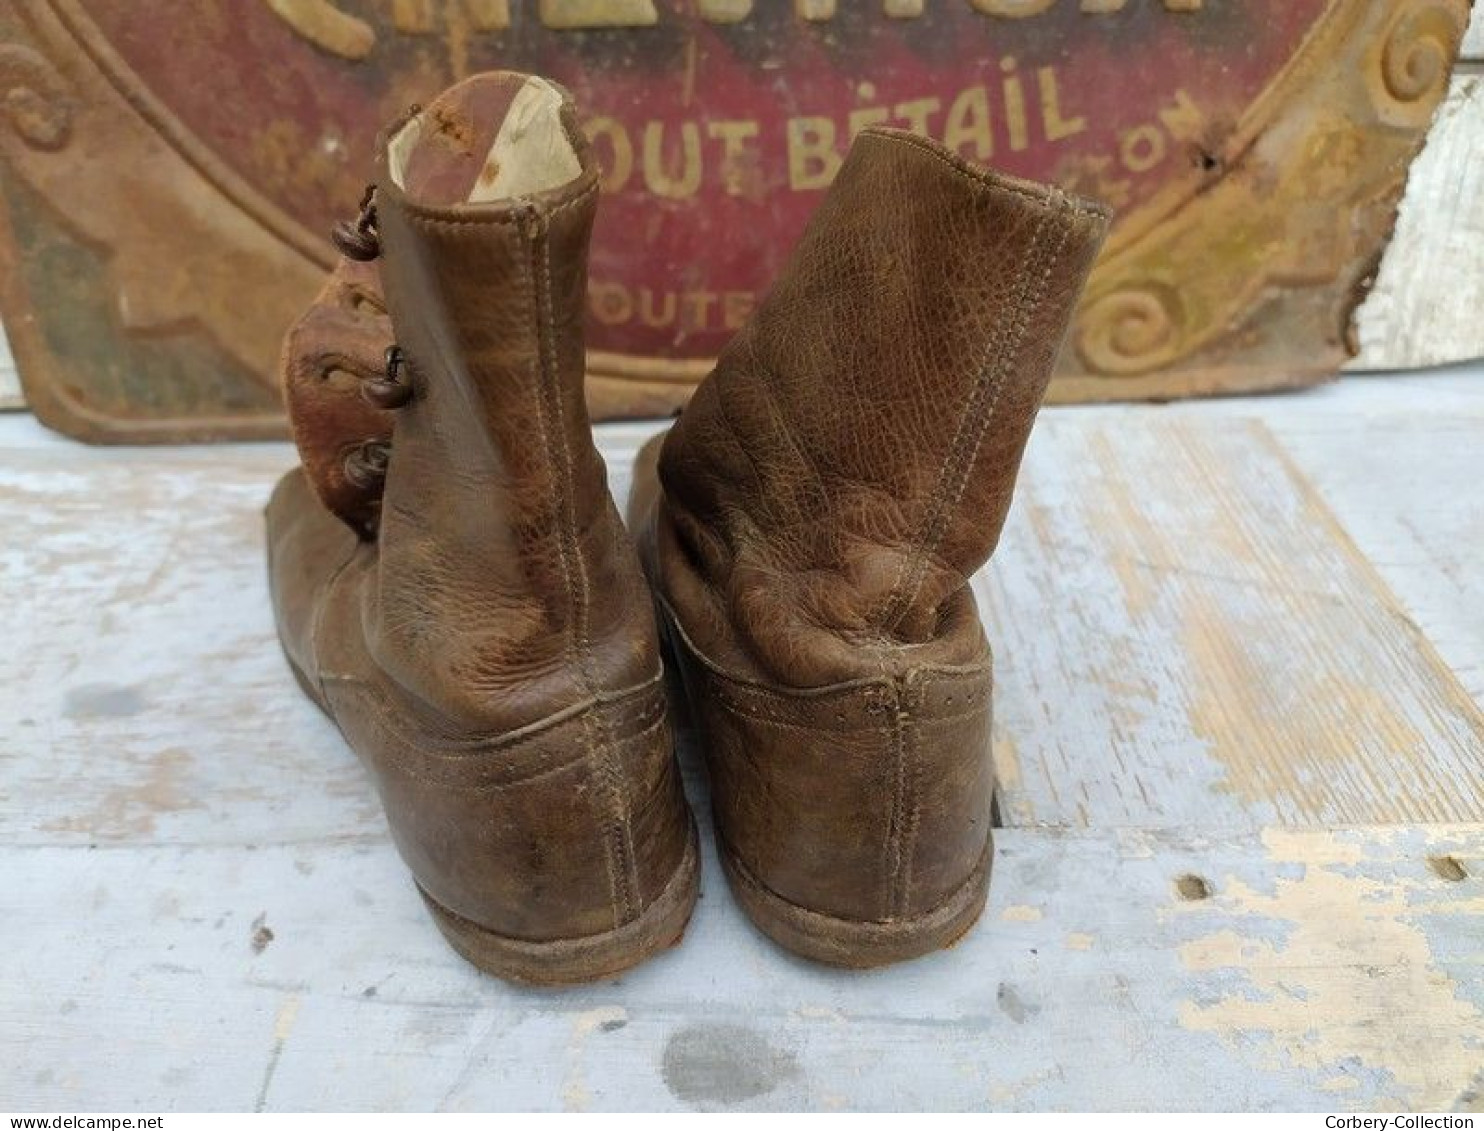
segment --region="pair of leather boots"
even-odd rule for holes
[[[373,774],[397,845],[438,925],[458,952],[484,970],[518,981],[555,984],[609,976],[680,940],[698,894],[698,838],[677,769],[660,642],[673,658],[709,769],[719,853],[736,898],[759,927],[788,950],[832,964],[863,968],[911,958],[954,942],[982,911],[992,859],[991,656],[968,581],[995,548],[1026,441],[1077,298],[1108,225],[1103,209],[1060,192],[977,169],[924,138],[888,128],[862,132],[781,277],[667,435],[640,454],[627,530],[610,496],[585,409],[583,323],[588,248],[600,178],[566,94],[540,78],[498,73],[473,77],[389,128],[360,218],[336,232],[345,260],[285,345],[284,381],[303,465],[279,483],[268,509],[271,584],[281,640],[304,689],[334,720]]]

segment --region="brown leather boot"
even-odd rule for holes
[[[914,957],[951,943],[971,926],[983,908],[992,854],[990,732],[991,657],[968,581],[996,547],[1024,447],[1072,313],[1109,221],[1099,206],[970,166],[931,142],[906,132],[872,128],[861,135],[772,293],[728,348],[662,445],[641,455],[630,512],[706,750],[720,853],[737,899],[763,930],[788,949],[825,962],[861,968]]]
[[[395,840],[440,928],[457,951],[483,969],[516,980],[553,984],[608,976],[679,940],[697,897],[698,861],[694,828],[675,767],[650,596],[610,495],[584,407],[582,322],[589,238],[598,198],[598,176],[568,100],[542,80],[498,73],[468,80],[392,130],[362,223],[341,233],[344,250],[378,262],[395,341],[386,372],[361,382],[376,411],[334,407],[332,390],[290,391],[306,465],[281,481],[268,507],[270,574],[281,641],[306,691],[329,713],[374,775]],[[378,341],[373,302],[334,347],[348,298],[333,283],[307,326],[291,337],[284,372],[291,385],[336,367],[356,374]]]

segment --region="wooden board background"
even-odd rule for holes
[[[834,974],[787,958],[749,927],[721,890],[713,886],[682,947],[613,983],[553,994],[519,990],[475,977],[449,957],[380,831],[330,830],[293,844],[234,840],[229,824],[213,842],[88,849],[35,843],[9,850],[26,862],[6,898],[32,936],[0,973],[6,1100],[18,1110],[610,1110],[1318,1110],[1465,1109],[1484,1024],[1484,985],[1476,926],[1484,901],[1430,870],[1428,860],[1484,858],[1480,826],[1264,832],[1260,837],[1128,830],[1006,830],[1000,837],[994,902],[983,926],[952,951],[890,973]],[[1207,899],[1183,899],[1177,879],[1196,870],[1211,880]],[[80,923],[98,946],[78,945]]]
[[[1035,434],[1002,550],[976,583],[997,649],[995,757],[1005,788],[996,872],[985,922],[953,950],[885,972],[858,976],[800,963],[761,939],[734,907],[706,838],[702,901],[683,946],[619,980],[560,994],[517,990],[476,974],[443,945],[388,841],[374,791],[333,728],[297,691],[275,644],[264,578],[261,505],[294,454],[286,445],[96,450],[54,437],[25,415],[0,419],[0,583],[18,599],[0,665],[0,877],[0,1095],[19,1110],[1012,1108],[1016,1109],[1479,1110],[1484,1074],[1484,575],[1476,563],[1483,536],[1484,365],[1423,375],[1352,379],[1290,397],[1048,410]],[[597,433],[621,500],[635,451],[656,425],[604,425]],[[688,791],[705,821],[705,786],[695,749],[682,748]]]

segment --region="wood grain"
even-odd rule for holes
[[[1484,11],[1476,6],[1448,98],[1438,110],[1426,147],[1411,169],[1394,236],[1383,259],[1372,295],[1356,314],[1356,337],[1361,351],[1349,368],[1360,371],[1412,369],[1484,356],[1484,328],[1476,313],[1484,296],[1484,264],[1477,252],[1484,234],[1484,174],[1477,156],[1484,146]]]
[[[1476,702],[1484,702],[1484,570],[1479,563],[1484,544],[1484,494],[1478,487],[1484,467],[1484,408],[1431,412],[1422,409],[1351,419],[1308,414],[1273,424],[1283,445],[1415,623]]]
[[[1455,77],[1449,97],[1440,108],[1425,147],[1412,169],[1392,242],[1382,262],[1374,289],[1357,317],[1357,335],[1361,351],[1350,368],[1390,370],[1436,365],[1484,356],[1484,256],[1484,163],[1478,156],[1484,149],[1484,76],[1474,74]]]
[[[390,845],[374,792],[337,733],[297,691],[276,649],[265,585],[260,507],[293,453],[284,445],[98,450],[59,439],[25,416],[0,417],[0,574],[14,609],[0,666],[0,905],[0,1094],[16,1110],[959,1109],[1465,1110],[1476,1103],[1484,1050],[1484,830],[1480,714],[1444,661],[1474,690],[1481,661],[1478,458],[1484,387],[1477,369],[1414,379],[1358,378],[1295,398],[1048,411],[1037,430],[1003,548],[978,585],[998,648],[997,753],[1007,777],[1006,817],[985,921],[952,951],[874,975],[837,973],[791,959],[758,936],[732,904],[715,861],[697,750],[683,746],[686,786],[703,826],[703,897],[683,946],[617,981],[558,994],[518,990],[478,975],[445,948]],[[634,452],[658,424],[599,430],[620,501]],[[1354,822],[1371,827],[1291,828],[1289,822]]]
[[[1484,61],[1484,11],[1475,0],[1475,10],[1471,23],[1464,40],[1461,53],[1463,59],[1470,62],[1477,62]]]
[[[5,591],[18,597],[0,666],[7,737],[0,747],[0,819],[11,841],[27,843],[208,843],[225,832],[213,814],[234,803],[233,842],[289,843],[349,827],[380,828],[380,815],[334,729],[302,701],[278,652],[267,599],[260,509],[277,472],[291,461],[285,447],[109,452],[42,440],[36,446],[0,448],[0,522],[8,533],[0,570]]]
[[[1244,826],[1484,819],[1484,717],[1259,421],[1130,413],[1045,415],[1033,438],[1010,523],[991,568],[976,583],[997,653],[996,735],[1002,811],[1007,824]]]
[[[990,905],[982,924],[953,950],[882,973],[839,973],[788,958],[751,929],[727,895],[706,837],[704,896],[682,946],[615,982],[555,994],[514,989],[474,973],[437,936],[393,851],[379,835],[253,848],[232,798],[212,798],[215,845],[7,848],[7,915],[0,922],[0,1086],[13,1110],[377,1110],[672,1109],[1449,1110],[1480,1068],[1484,997],[1478,919],[1484,911],[1484,830],[1477,826],[1210,835],[1198,832],[1005,830]]]
[[[1008,824],[1242,825],[1484,820],[1484,723],[1478,708],[1260,422],[1116,410],[1046,414],[1033,442],[1012,520],[993,566],[977,583],[997,653],[997,752]],[[38,439],[11,445],[0,463],[0,521],[25,533],[0,561],[7,590],[24,594],[5,679],[17,738],[0,752],[12,789],[0,794],[0,813],[36,844],[138,840],[189,843],[215,834],[199,799],[221,789],[245,800],[264,843],[314,837],[354,815],[364,832],[380,826],[374,803],[359,787],[359,770],[325,723],[296,694],[278,653],[265,591],[260,505],[290,454],[284,446],[112,452]],[[628,464],[651,426],[603,431],[617,493],[627,492]],[[283,768],[284,791],[242,764]],[[108,751],[106,758],[55,757],[53,751]],[[1465,472],[1469,457],[1466,431],[1453,449]],[[1466,535],[1472,508],[1456,519]]]

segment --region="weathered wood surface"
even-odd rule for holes
[[[0,451],[0,521],[9,535],[0,574],[22,613],[10,622],[3,677],[8,741],[1,749],[0,821],[5,827],[77,842],[211,839],[217,835],[282,844],[359,821],[364,832],[379,820],[360,788],[359,769],[324,721],[302,711],[276,648],[266,594],[260,509],[272,482],[289,460],[283,446],[117,452],[65,444]],[[231,805],[234,827],[225,835],[215,817]]]
[[[1027,1109],[1445,1110],[1457,1103],[1484,1058],[1484,978],[1477,925],[1484,910],[1484,830],[1478,826],[1208,835],[1196,832],[1005,830],[986,921],[955,949],[893,971],[863,975],[829,971],[786,957],[749,927],[729,898],[708,848],[703,898],[682,947],[612,983],[560,993],[514,990],[475,973],[447,950],[384,838],[340,833],[280,846],[236,836],[230,802],[215,813],[216,845],[9,846],[6,933],[25,925],[0,972],[0,1077],[9,1107],[23,1110],[670,1109],[674,1108]]]
[[[1423,152],[1413,166],[1392,242],[1382,261],[1374,289],[1357,318],[1356,327],[1361,353],[1350,365],[1355,369],[1403,369],[1447,363],[1484,356],[1484,254],[1484,122],[1484,76],[1476,73],[1456,76],[1449,96],[1439,110]]]
[[[1015,509],[995,560],[976,586],[997,652],[997,730],[1002,809],[1012,824],[1233,826],[1484,819],[1484,716],[1262,424],[1253,420],[1047,414],[1032,440]]]
[[[1479,488],[1484,469],[1484,411],[1432,413],[1420,405],[1416,411],[1348,422],[1305,416],[1285,422],[1281,434],[1285,447],[1415,622],[1426,625],[1429,642],[1475,700],[1484,703],[1484,492]]]
[[[1484,570],[1478,566],[1479,548],[1484,545],[1484,493],[1477,488],[1484,465],[1484,366],[1478,363],[1409,376],[1365,376],[1315,389],[1296,397],[1229,400],[1168,406],[1167,414],[1204,420],[1257,419],[1276,437],[1294,466],[1334,515],[1347,536],[1381,577],[1401,608],[1477,702],[1484,701],[1484,631],[1474,630],[1484,606]]]
[[[24,399],[15,365],[5,335],[3,326],[0,326],[0,410],[20,407],[24,405]]]
[[[1356,330],[1361,352],[1350,367],[1357,370],[1399,370],[1484,357],[1484,320],[1477,315],[1484,301],[1484,259],[1478,252],[1484,244],[1484,164],[1478,157],[1484,150],[1484,10],[1477,3],[1449,95],[1438,111],[1426,147],[1412,167],[1393,238],[1382,261],[1372,295],[1357,313]]]
[[[1473,63],[1484,62],[1484,11],[1475,0],[1475,11],[1463,44],[1461,55],[1465,63]]]
[[[880,974],[847,976],[795,962],[756,935],[733,907],[708,846],[703,899],[683,947],[617,982],[554,995],[515,990],[471,972],[433,931],[387,838],[373,792],[336,733],[298,693],[276,649],[264,583],[260,507],[291,454],[285,446],[93,450],[53,437],[27,416],[0,417],[0,576],[16,610],[0,669],[0,904],[0,1095],[16,1108],[961,1108],[1449,1109],[1484,1067],[1484,833],[1478,708],[1484,641],[1480,633],[1484,369],[1413,378],[1357,378],[1298,397],[1047,412],[1000,555],[979,584],[999,652],[997,751],[1009,780],[991,904],[983,925],[951,952]],[[655,425],[601,430],[620,496],[633,452]],[[1247,699],[1255,686],[1284,696],[1267,714]],[[688,790],[704,799],[694,750],[685,751]],[[1301,771],[1273,772],[1284,749]]]

